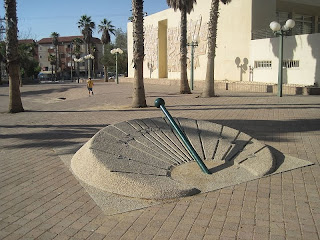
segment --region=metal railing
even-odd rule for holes
[[[178,135],[182,141],[184,145],[189,152],[190,154],[197,163],[203,172],[207,174],[211,174],[208,169],[199,156],[187,138],[177,124],[173,118],[170,114],[165,107],[165,101],[161,98],[157,98],[155,101],[155,106],[158,108],[160,108],[171,124],[173,128]]]

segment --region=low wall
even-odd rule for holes
[[[272,93],[276,94],[278,90],[278,85],[276,84],[259,83],[253,82],[243,82],[221,81],[215,81],[215,89],[220,90],[226,90],[234,92],[253,92]],[[288,95],[320,95],[320,88],[318,87],[309,86],[295,85],[283,84],[283,94]],[[155,79],[145,78],[143,83],[152,84],[157,84],[174,86],[178,86],[181,82],[179,80],[169,79]],[[202,89],[204,81],[194,81],[194,89]],[[133,78],[120,78],[119,81],[122,82],[133,82]]]

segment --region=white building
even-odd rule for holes
[[[215,80],[248,81],[276,84],[278,80],[279,50],[279,38],[275,37],[269,26],[270,22],[277,21],[283,25],[288,18],[294,19],[296,24],[290,35],[284,38],[284,60],[283,83],[296,84],[308,86],[313,85],[320,85],[320,0],[233,0],[229,5],[220,4],[220,15],[218,25],[217,45],[215,63]],[[144,77],[156,79],[160,78],[163,82],[176,81],[180,78],[179,42],[180,30],[180,12],[168,9],[146,17],[144,21],[145,33],[145,44]],[[188,17],[188,37],[190,41],[193,35],[197,36],[199,46],[195,48],[195,60],[194,80],[199,83],[205,79],[207,55],[207,39],[209,14],[211,5],[211,0],[198,0],[192,12]],[[132,61],[133,54],[132,23],[128,23],[128,77],[134,77]],[[188,47],[188,56],[190,59],[190,47]]]

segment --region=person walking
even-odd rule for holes
[[[94,84],[92,80],[91,79],[90,77],[87,81],[87,86],[89,94],[90,97],[90,91],[92,95],[94,95],[93,90],[93,86]]]

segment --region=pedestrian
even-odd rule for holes
[[[94,95],[93,90],[93,86],[94,84],[90,77],[89,78],[87,81],[87,86],[89,94],[90,97],[90,91],[92,95]]]

